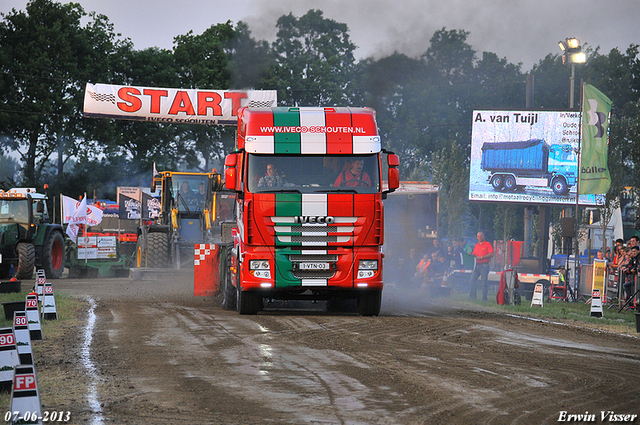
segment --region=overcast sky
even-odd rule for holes
[[[94,11],[106,15],[114,25],[116,31],[132,40],[136,49],[151,47],[172,48],[173,37],[190,31],[199,34],[212,25],[230,20],[235,23],[240,20],[248,23],[254,38],[272,41],[275,37],[275,24],[278,17],[291,12],[296,16],[302,16],[311,8],[323,10],[325,17],[348,25],[351,41],[359,47],[355,54],[358,59],[372,56],[378,58],[396,51],[415,57],[425,52],[433,32],[444,27],[448,29],[462,29],[469,32],[468,43],[480,54],[484,51],[492,52],[512,63],[523,63],[523,72],[550,53],[559,53],[558,41],[567,37],[576,37],[593,47],[599,46],[604,54],[617,46],[622,52],[633,43],[640,44],[640,0],[445,0],[181,0],[76,0],[87,12]],[[13,8],[24,10],[27,0],[1,0],[0,12],[7,13]]]

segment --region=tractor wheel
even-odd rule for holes
[[[147,254],[145,249],[144,248],[143,239],[143,235],[139,235],[137,240],[136,251],[136,267],[138,268],[147,267],[146,254]]]
[[[226,247],[224,262],[221,263],[221,271],[220,275],[222,278],[222,307],[227,310],[234,310],[236,307],[236,288],[233,287],[232,281],[233,277],[230,269],[231,265],[231,257],[232,247]]]
[[[382,291],[372,290],[361,293],[358,297],[357,304],[358,313],[362,316],[377,316],[380,312],[382,296]]]
[[[65,245],[64,238],[61,232],[55,231],[50,234],[43,247],[42,256],[40,262],[45,272],[46,278],[57,279],[61,278],[64,270],[65,262]]]
[[[18,266],[16,272],[16,278],[21,280],[24,279],[31,279],[33,276],[34,267],[35,263],[35,248],[33,244],[29,243],[21,243],[17,245],[19,259]]]
[[[169,260],[169,237],[167,233],[154,232],[148,234],[148,244],[147,259],[148,263],[147,266],[151,268],[166,268],[172,264]]]

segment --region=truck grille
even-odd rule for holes
[[[298,244],[314,246],[323,246],[329,244],[350,244],[357,228],[355,225],[358,217],[335,217],[334,223],[326,225],[308,224],[310,225],[301,225],[295,222],[293,217],[271,217],[275,237],[280,244]]]

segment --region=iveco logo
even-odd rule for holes
[[[309,223],[312,224],[331,224],[335,222],[335,218],[331,216],[294,216],[294,223],[299,224]]]

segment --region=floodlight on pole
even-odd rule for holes
[[[571,66],[570,89],[570,109],[574,108],[575,64],[578,63],[586,63],[586,56],[584,52],[582,52],[581,44],[579,39],[574,37],[567,38],[558,42],[559,46],[563,53],[562,58],[563,63],[569,63]]]

